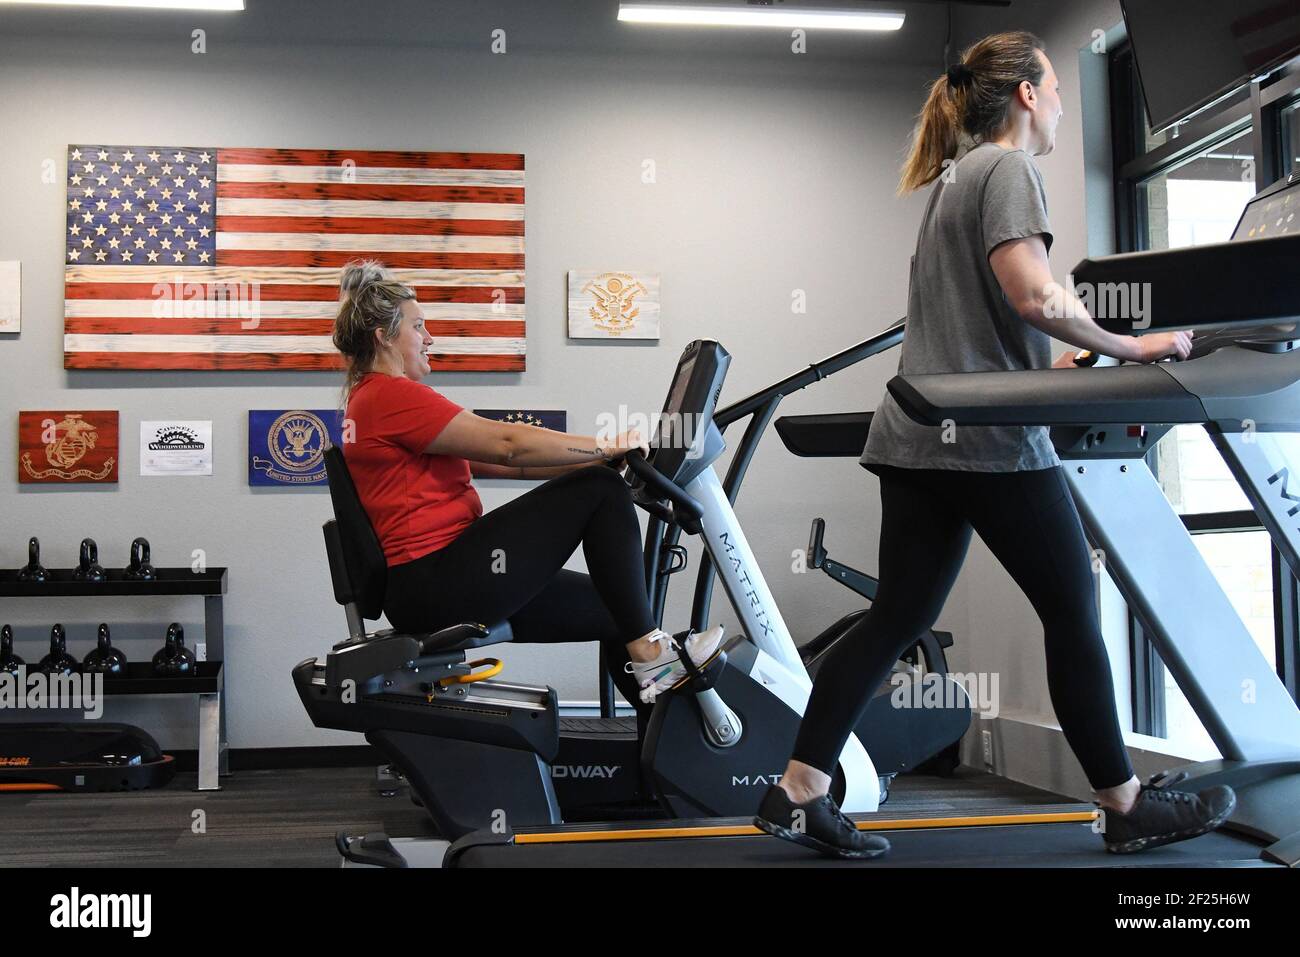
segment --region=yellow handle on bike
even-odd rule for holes
[[[456,684],[467,684],[485,680],[494,677],[502,671],[503,663],[498,659],[486,658],[469,662],[469,667],[473,669],[482,667],[486,670],[472,672],[466,675],[457,675],[446,678],[440,679],[439,684],[444,687]]]

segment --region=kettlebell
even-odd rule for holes
[[[192,652],[185,646],[183,628],[179,623],[173,622],[168,627],[165,645],[153,656],[153,666],[156,674],[163,677],[180,677],[193,675],[196,668],[196,660]]]
[[[0,629],[0,673],[17,674],[19,668],[25,665],[24,660],[13,653],[13,630],[9,624],[4,624]]]
[[[85,538],[80,542],[79,557],[79,564],[73,575],[75,580],[97,582],[104,582],[107,577],[103,567],[98,563],[97,546],[94,540],[90,538]]]
[[[18,571],[18,581],[44,582],[48,580],[48,573],[40,562],[40,547],[39,540],[34,536],[29,539],[28,553],[29,557],[28,564]]]
[[[56,623],[51,630],[49,654],[42,658],[39,664],[39,670],[47,674],[62,674],[69,675],[80,671],[77,660],[67,653],[65,632],[62,624]]]
[[[101,623],[98,628],[97,646],[86,655],[83,664],[83,672],[88,673],[102,673],[108,675],[121,676],[125,674],[127,662],[126,655],[111,645],[109,625]]]
[[[128,580],[155,580],[157,576],[155,568],[150,562],[150,546],[148,540],[143,537],[137,537],[132,541],[130,553],[130,563],[124,570],[124,578]]]

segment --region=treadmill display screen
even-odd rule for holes
[[[1295,183],[1286,188],[1249,202],[1233,235],[1233,240],[1258,239],[1300,233],[1300,178]]]

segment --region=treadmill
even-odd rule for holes
[[[1083,262],[1075,271],[1076,281],[1092,286],[1151,290],[1137,330],[1122,315],[1097,319],[1113,333],[1196,329],[1189,361],[1078,370],[895,377],[888,388],[909,415],[923,423],[1048,425],[1091,543],[1102,550],[1111,576],[1147,631],[1223,758],[1178,769],[1188,776],[1182,787],[1233,786],[1239,805],[1225,827],[1266,844],[1265,856],[1294,866],[1300,859],[1300,719],[1294,684],[1289,688],[1252,639],[1146,465],[1145,457],[1157,441],[1177,423],[1203,426],[1293,574],[1300,576],[1300,325],[1300,176],[1293,174],[1249,202],[1229,242],[1189,249],[1128,254]],[[1294,683],[1295,662],[1283,667]]]
[[[910,416],[926,424],[1049,424],[1090,538],[1105,551],[1110,571],[1126,597],[1151,626],[1152,638],[1224,757],[1185,769],[1194,788],[1228,783],[1238,791],[1238,810],[1219,832],[1134,855],[1108,855],[1094,829],[1092,805],[991,809],[966,816],[888,813],[850,815],[861,829],[883,832],[894,846],[889,855],[867,862],[833,861],[762,834],[744,819],[524,828],[503,833],[474,832],[446,847],[443,867],[781,866],[1262,867],[1300,864],[1300,716],[1295,701],[1251,639],[1157,485],[1144,456],[1173,424],[1203,424],[1233,469],[1293,571],[1300,573],[1300,487],[1296,487],[1300,442],[1288,446],[1287,435],[1300,430],[1300,227],[1300,181],[1295,175],[1251,200],[1230,243],[1085,260],[1075,271],[1076,281],[1105,289],[1146,282],[1148,309],[1136,328],[1120,316],[1099,322],[1125,334],[1195,327],[1199,332],[1191,359],[1172,365],[896,377],[888,387]],[[1255,691],[1252,704],[1242,702],[1243,680]],[[848,413],[844,427],[860,426],[862,413]]]

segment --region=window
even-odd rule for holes
[[[1246,128],[1170,170],[1151,177],[1139,184],[1139,201],[1143,208],[1146,225],[1145,249],[1168,249],[1227,241],[1246,204],[1255,193],[1254,170],[1250,141],[1251,130]]]
[[[1274,594],[1271,570],[1272,540],[1266,531],[1237,532],[1193,535],[1193,540],[1266,659],[1276,667]]]
[[[1282,111],[1282,137],[1284,165],[1288,170],[1295,171],[1300,170],[1300,102],[1296,102]]]
[[[1204,429],[1198,425],[1174,426],[1157,447],[1156,475],[1164,493],[1179,515],[1222,513],[1250,509],[1248,500]]]
[[[1300,66],[1295,62],[1263,81],[1250,85],[1187,123],[1152,136],[1130,47],[1124,46],[1111,53],[1110,78],[1117,251],[1176,248],[1227,241],[1246,203],[1258,190],[1300,166]],[[1193,541],[1263,653],[1296,696],[1296,661],[1300,647],[1300,599],[1295,581],[1209,437],[1201,426],[1180,426],[1170,430],[1147,458],[1163,489],[1193,535]],[[1140,622],[1132,620],[1134,729],[1182,744],[1209,745],[1209,737],[1146,636]]]
[[[1193,541],[1267,660],[1276,667],[1276,611],[1271,538],[1264,530],[1194,534]],[[1206,749],[1213,747],[1211,739],[1183,693],[1152,649],[1152,679],[1161,683],[1157,696],[1163,707],[1162,723],[1158,734],[1181,748]]]
[[[1294,585],[1278,555],[1267,532],[1260,528],[1247,498],[1202,426],[1175,426],[1157,446],[1153,456],[1160,487],[1178,514],[1183,515],[1193,534],[1193,542],[1262,653],[1274,668],[1278,667],[1278,622],[1282,619],[1277,597],[1281,588]],[[1210,739],[1181,690],[1147,641],[1139,652],[1148,656],[1149,680],[1160,685],[1152,690],[1149,705],[1163,707],[1163,715],[1141,722],[1135,714],[1135,726],[1183,746],[1210,747]],[[1206,530],[1225,523],[1227,516],[1237,520],[1227,523],[1247,526],[1246,530]]]

